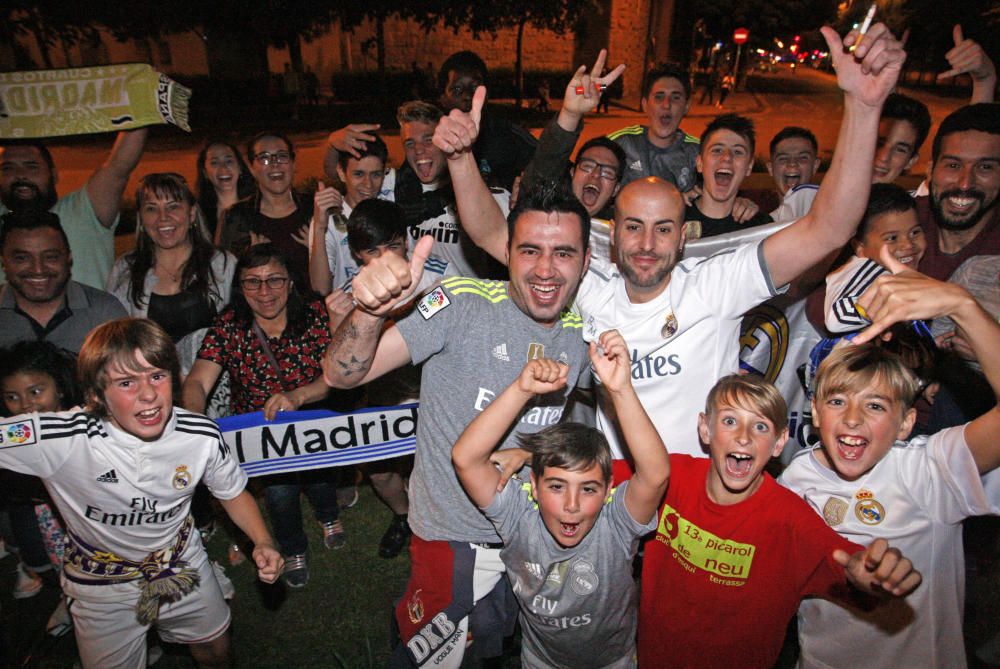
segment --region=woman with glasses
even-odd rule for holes
[[[250,245],[271,242],[289,259],[292,278],[304,289],[308,289],[309,222],[313,212],[311,200],[298,195],[293,188],[295,173],[295,152],[291,141],[281,133],[268,131],[258,134],[248,145],[248,156],[251,173],[256,181],[256,191],[251,197],[241,201],[226,211],[224,220],[217,235],[218,246],[239,255]]]
[[[212,240],[226,210],[241,200],[251,197],[255,189],[255,182],[247,164],[234,145],[226,141],[209,139],[199,153],[197,161],[197,198]]]
[[[196,362],[183,385],[184,408],[198,412],[203,410],[206,396],[221,373],[228,370],[232,381],[231,410],[235,415],[263,411],[265,418],[272,420],[280,412],[306,408],[325,399],[329,390],[324,381],[321,362],[330,339],[328,314],[322,300],[305,301],[291,277],[287,257],[273,244],[252,245],[238,260],[231,304],[215,321],[205,337]],[[305,492],[323,529],[325,546],[330,549],[341,548],[345,543],[331,470],[314,470],[269,476],[264,480],[266,500],[277,541],[286,558],[285,581],[291,587],[303,587],[308,581],[306,558],[307,541],[302,522],[300,492]]]

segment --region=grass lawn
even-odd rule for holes
[[[393,600],[402,593],[410,566],[406,551],[392,561],[377,557],[377,545],[391,517],[389,509],[377,499],[369,486],[363,485],[359,503],[341,514],[348,537],[347,546],[334,552],[324,549],[321,533],[307,502],[302,500],[309,542],[310,583],[303,589],[291,590],[282,585],[268,586],[258,582],[249,562],[230,568],[226,560],[227,539],[220,530],[208,544],[209,555],[224,565],[237,590],[232,605],[233,654],[236,666],[281,669],[385,667],[389,654],[389,626]],[[0,562],[0,618],[6,654],[0,661],[0,666],[70,669],[78,659],[72,633],[56,641],[44,636],[45,621],[58,602],[58,588],[47,585],[38,596],[18,601],[12,598],[16,561],[11,555]],[[188,668],[195,666],[184,646],[164,646],[165,656],[154,666],[158,669]],[[33,651],[34,661],[24,665],[24,657]]]

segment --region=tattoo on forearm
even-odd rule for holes
[[[364,340],[372,334],[363,333],[356,323],[349,320],[343,323],[333,335],[328,350],[329,359],[341,377],[346,378],[358,374],[363,374],[368,371],[374,356],[358,358],[356,348],[364,348]],[[341,352],[341,348],[348,349]]]
[[[371,359],[369,358],[359,360],[355,356],[351,355],[349,360],[334,360],[340,370],[343,377],[348,377],[357,374],[362,374],[366,373],[370,366]]]

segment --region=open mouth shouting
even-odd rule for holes
[[[868,440],[856,435],[842,435],[837,438],[837,452],[839,457],[844,460],[850,462],[856,461],[862,457],[868,444]]]
[[[733,478],[744,479],[752,474],[754,458],[750,454],[744,453],[731,453],[727,454],[725,463],[726,467],[726,473]]]
[[[163,418],[162,408],[159,407],[139,412],[135,415],[138,423],[146,427],[154,427],[158,425],[162,422]]]
[[[595,207],[601,195],[601,191],[599,187],[594,184],[588,183],[583,187],[580,200],[588,210],[588,211]]]
[[[731,169],[726,168],[722,168],[714,171],[714,178],[717,185],[722,188],[729,188],[732,183],[733,183],[734,173]]]
[[[415,169],[420,181],[426,183],[431,181],[436,177],[433,160],[429,158],[419,159],[415,161]]]
[[[786,190],[790,190],[801,184],[801,173],[795,172],[791,172],[789,173],[785,173],[783,177],[783,184]]]

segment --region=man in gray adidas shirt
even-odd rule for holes
[[[385,327],[384,316],[417,285],[433,240],[421,238],[408,264],[390,253],[365,266],[352,283],[358,306],[338,329],[323,364],[327,382],[336,387],[358,386],[404,364],[423,362],[415,464],[410,486],[410,523],[415,535],[411,544],[412,571],[409,586],[396,611],[402,642],[394,659],[402,666],[458,667],[466,650],[482,658],[499,653],[503,636],[511,630],[516,607],[499,558],[500,540],[493,527],[464,494],[451,464],[451,447],[471,420],[518,376],[527,360],[546,356],[568,365],[570,382],[565,390],[540,397],[522,415],[516,430],[533,433],[560,420],[569,390],[589,372],[579,318],[565,310],[589,264],[589,214],[572,194],[543,183],[524,192],[510,218],[509,282],[450,277],[420,300],[413,312],[398,323]],[[499,448],[514,446],[513,432]],[[469,636],[475,641],[466,649]]]

